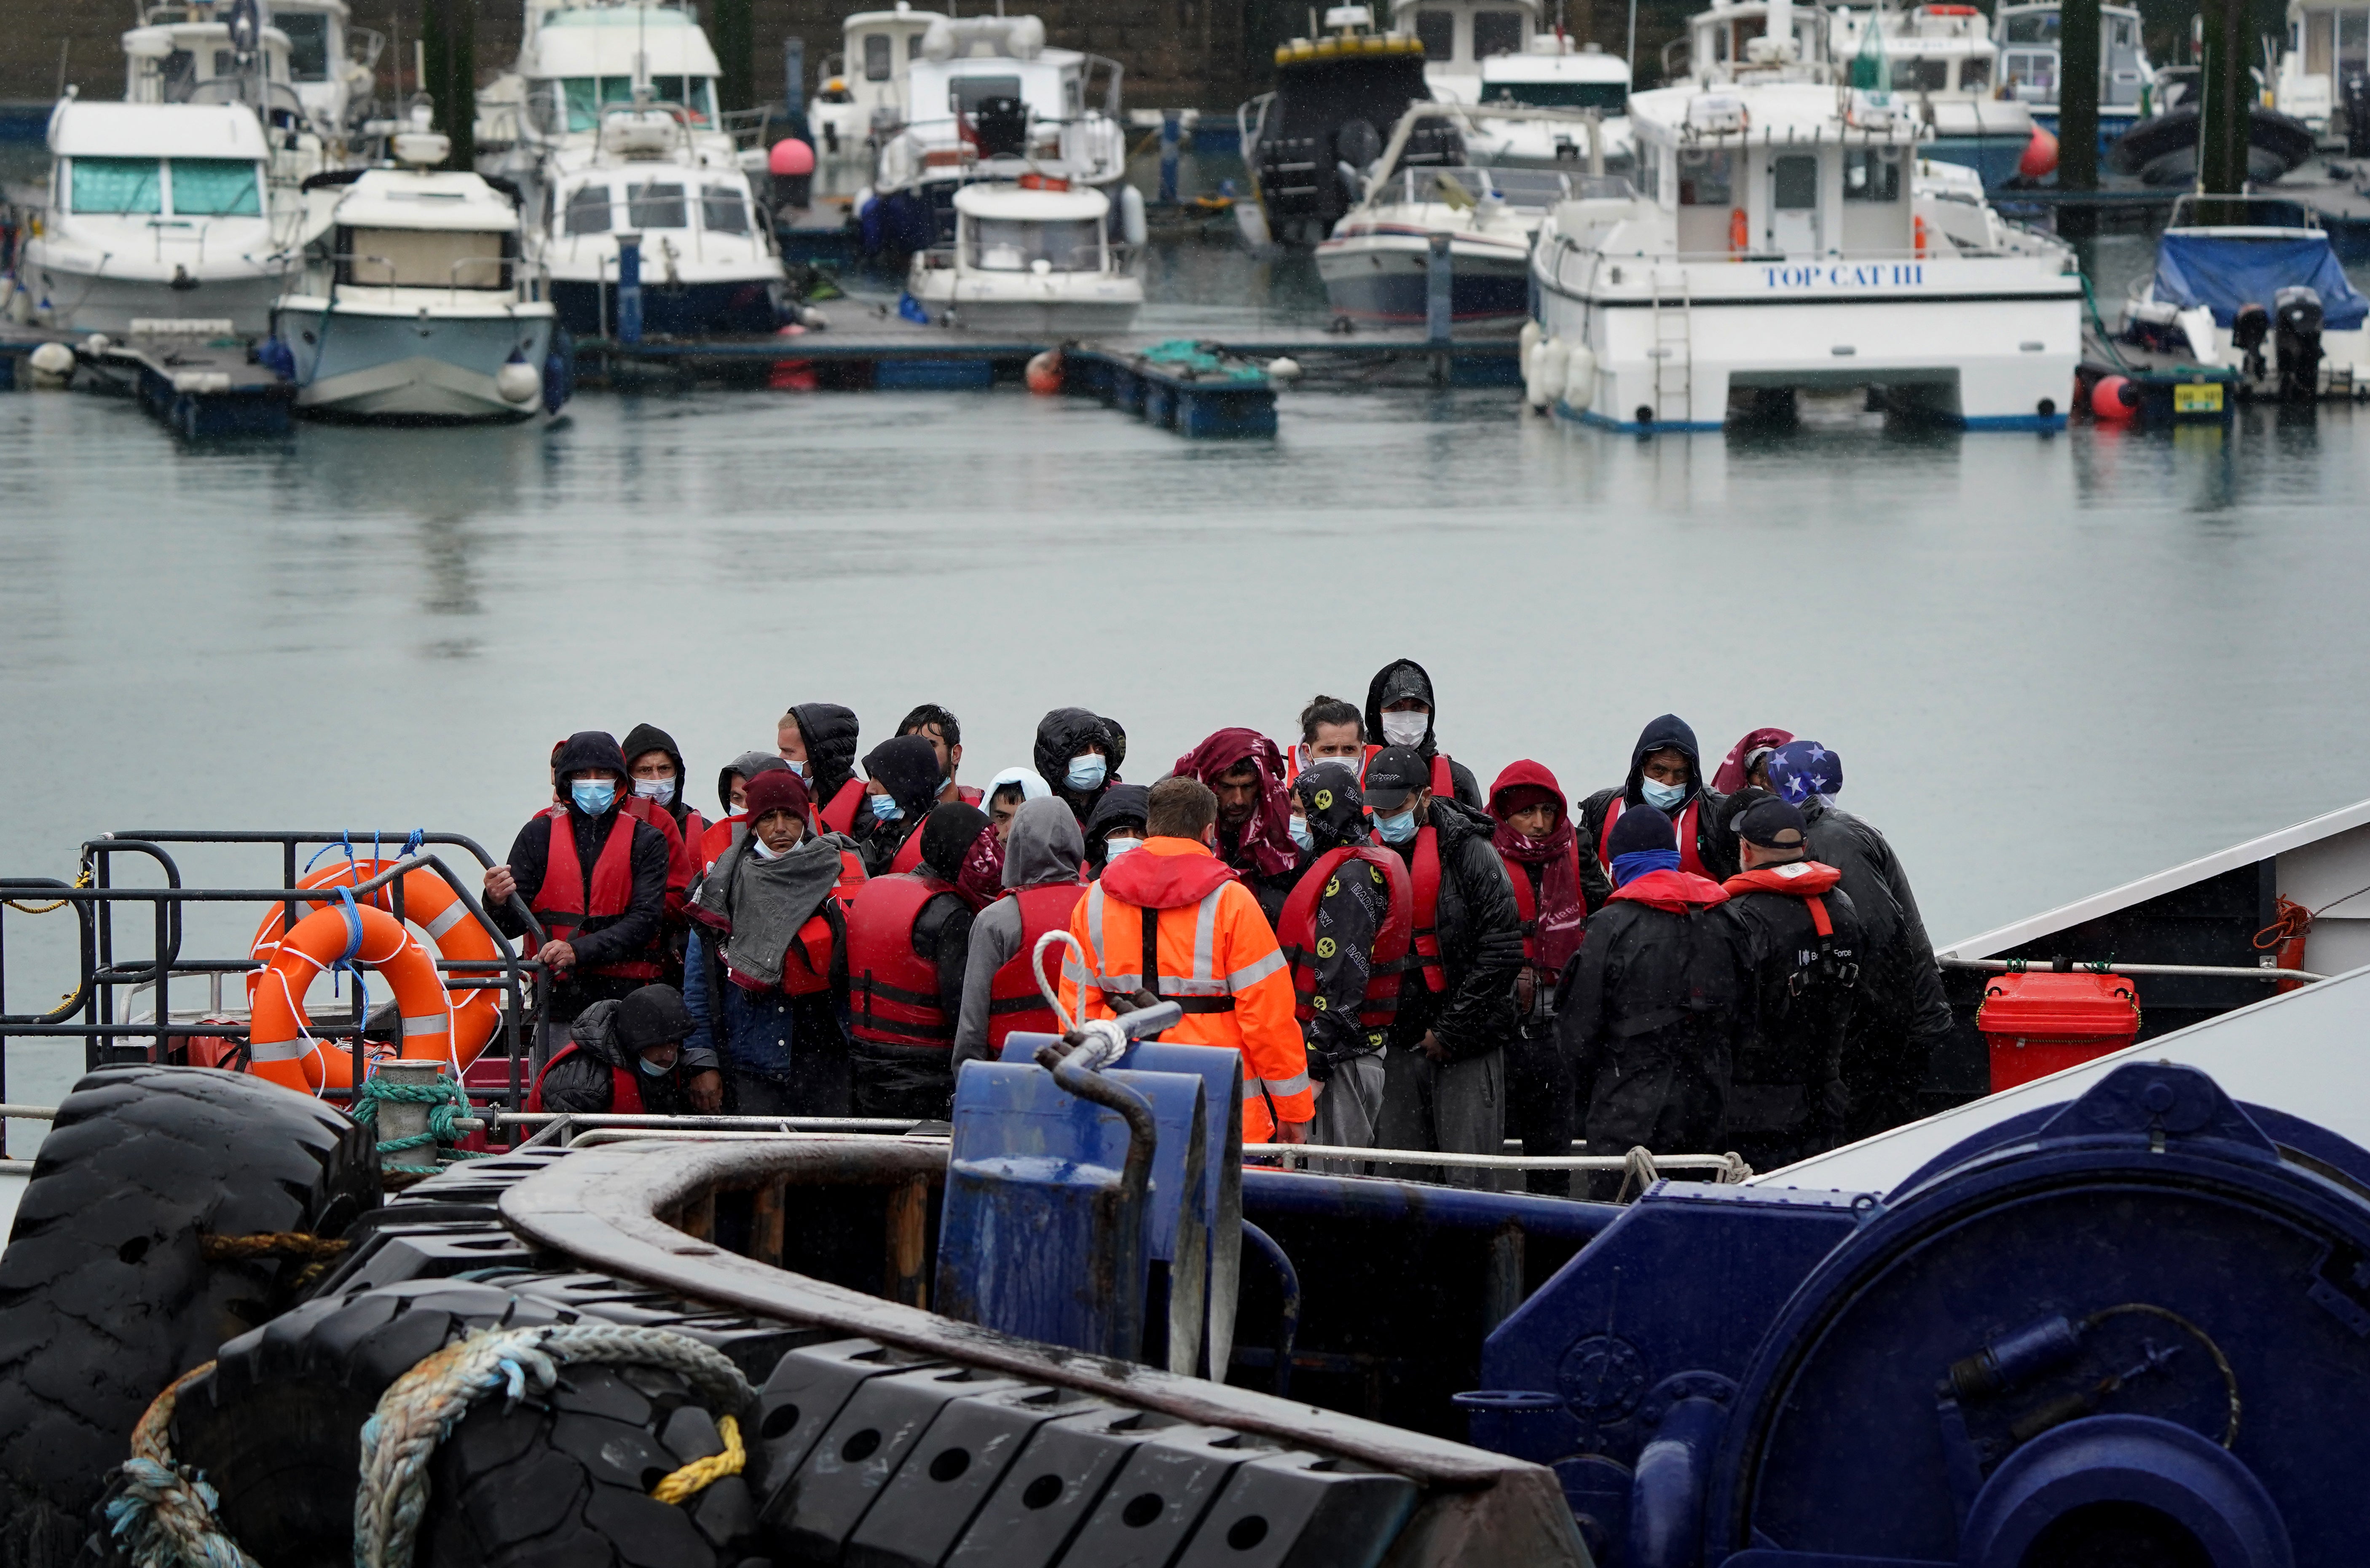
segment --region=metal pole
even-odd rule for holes
[[[2059,186],[2066,191],[2094,191],[2098,187],[2099,102],[2102,70],[2100,0],[2063,0],[2061,10],[2060,64],[2058,88]],[[2096,213],[2085,207],[2072,206],[2059,210],[2059,229],[2064,233],[2087,236],[2095,232]]]
[[[1628,32],[1625,59],[1628,71],[1628,89],[1634,92],[1636,86],[1637,0],[1629,0],[1628,18]]]
[[[1180,114],[1177,110],[1164,110],[1160,140],[1158,202],[1165,206],[1174,206],[1178,201],[1179,149],[1180,132]]]
[[[1427,261],[1427,340],[1433,351],[1432,379],[1439,386],[1446,386],[1450,377],[1449,348],[1453,330],[1453,271],[1450,236],[1436,232],[1429,236]]]
[[[623,344],[639,344],[642,335],[642,300],[640,280],[639,234],[628,233],[618,236],[617,339]]]

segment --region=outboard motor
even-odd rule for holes
[[[2263,347],[2270,334],[2270,315],[2261,304],[2249,303],[2240,306],[2235,317],[2232,333],[2232,349],[2242,357],[2242,373],[2249,382],[2260,382],[2267,373]]]
[[[2309,286],[2295,285],[2277,290],[2274,302],[2275,342],[2279,376],[2279,396],[2283,402],[2311,402],[2318,397],[2319,369],[2322,359],[2323,306],[2318,292]]]
[[[2168,301],[2150,301],[2133,305],[2127,312],[2123,340],[2157,352],[2182,353],[2187,348],[2186,336],[2178,323],[2179,307]]]
[[[981,157],[1019,156],[1026,154],[1029,132],[1029,110],[1020,99],[1009,97],[991,97],[981,101],[972,118]]]

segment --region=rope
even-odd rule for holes
[[[213,1513],[220,1499],[197,1469],[174,1462],[169,1447],[169,1424],[178,1396],[187,1385],[213,1371],[215,1363],[210,1361],[177,1378],[156,1396],[134,1428],[129,1458],[120,1471],[124,1489],[104,1505],[109,1530],[135,1568],[258,1568],[253,1560],[222,1530]]]
[[[359,1124],[376,1129],[378,1102],[385,1101],[428,1105],[429,1131],[403,1138],[380,1140],[377,1145],[384,1171],[409,1174],[435,1174],[442,1165],[385,1164],[385,1157],[416,1147],[454,1145],[464,1134],[454,1124],[473,1109],[456,1083],[440,1077],[433,1085],[400,1085],[375,1075],[365,1079],[356,1096],[350,1116]],[[492,1158],[491,1153],[447,1147],[440,1150],[440,1156],[458,1160]]]
[[[1715,1177],[1716,1184],[1742,1184],[1754,1174],[1754,1169],[1735,1151],[1727,1151],[1724,1157],[1725,1162]]]
[[[1065,1035],[1074,1032],[1077,1025],[1062,1006],[1057,988],[1047,984],[1041,957],[1049,945],[1057,940],[1066,943],[1068,949],[1076,955],[1076,961],[1082,969],[1089,968],[1087,953],[1083,944],[1064,928],[1048,929],[1039,938],[1030,956],[1031,972],[1040,992],[1055,1016],[1059,1032]]]
[[[725,1446],[721,1453],[695,1460],[664,1477],[650,1493],[655,1500],[667,1505],[682,1504],[717,1481],[742,1472],[747,1459],[735,1415],[726,1414],[718,1418],[718,1431]]]
[[[5,900],[6,905],[22,913],[33,915],[47,914],[67,906],[71,900],[62,898],[45,904],[34,905],[15,899]],[[87,889],[93,885],[93,874],[90,869],[85,868],[73,884],[76,889]]]
[[[1621,1186],[1615,1201],[1618,1204],[1627,1204],[1661,1178],[1651,1151],[1643,1146],[1635,1146],[1627,1152]]]
[[[201,1235],[201,1254],[208,1262],[264,1257],[299,1257],[310,1260],[335,1257],[346,1251],[351,1244],[347,1240],[322,1238],[301,1232],[275,1232],[236,1236]]]
[[[355,1500],[355,1568],[408,1568],[428,1498],[427,1464],[435,1448],[474,1401],[500,1389],[510,1402],[553,1388],[561,1365],[590,1363],[652,1366],[682,1374],[702,1398],[723,1412],[719,1433],[728,1434],[725,1461],[742,1454],[735,1415],[754,1403],[754,1392],[739,1369],[721,1353],[673,1331],[618,1325],[575,1324],[480,1331],[423,1359],[391,1385],[361,1431],[361,1479]],[[681,1496],[691,1496],[716,1476],[691,1483],[686,1473],[714,1461],[697,1461],[661,1482],[661,1491],[682,1481]]]
[[[2100,344],[2118,369],[2129,375],[2133,369],[2122,355],[2103,320],[2088,275],[2077,270],[2089,316],[2099,331]]]
[[[2221,1348],[2203,1328],[2177,1312],[2150,1303],[2132,1302],[2103,1308],[2088,1315],[2083,1321],[2085,1332],[2113,1317],[2134,1315],[2153,1317],[2172,1323],[2203,1345],[2224,1382],[2226,1395],[2226,1417],[2225,1429],[2218,1441],[2226,1450],[2232,1447],[2239,1430],[2242,1406],[2239,1388],[2233,1366]]]

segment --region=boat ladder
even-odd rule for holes
[[[1691,293],[1686,272],[1683,267],[1671,275],[1657,268],[1651,273],[1651,308],[1653,341],[1649,352],[1654,363],[1654,415],[1657,422],[1685,421],[1692,420],[1691,342],[1692,326]]]

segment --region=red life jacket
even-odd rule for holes
[[[1691,800],[1674,826],[1682,870],[1700,877],[1710,878],[1711,874],[1701,859],[1697,843],[1700,792]],[[1609,803],[1601,829],[1597,853],[1599,861],[1609,872],[1611,865],[1609,844],[1614,825],[1625,808],[1626,796],[1617,792]]]
[[[643,1114],[645,1108],[634,1072],[612,1066],[612,1102],[607,1114]],[[529,1113],[542,1113],[545,1109],[543,1092],[545,1080],[555,1067],[581,1050],[579,1044],[572,1040],[551,1057],[535,1079],[527,1102]]]
[[[865,791],[862,780],[851,778],[818,813],[818,819],[822,826],[831,831],[842,834],[851,834],[857,809],[864,798]]]
[[[900,874],[916,870],[921,863],[923,832],[917,827],[906,838],[892,862],[891,874]]]
[[[937,965],[915,951],[912,937],[916,920],[932,897],[954,892],[951,885],[925,871],[892,874],[869,881],[847,912],[850,1031],[856,1040],[897,1046],[951,1050],[955,1022],[940,1006]]]
[[[1389,849],[1368,846],[1337,847],[1322,855],[1303,873],[1286,901],[1277,926],[1278,942],[1291,968],[1295,996],[1295,1017],[1305,1023],[1316,1016],[1315,917],[1322,892],[1344,860],[1354,858],[1383,871],[1389,890],[1389,908],[1371,954],[1368,984],[1359,1011],[1359,1022],[1368,1031],[1388,1029],[1395,1018],[1405,960],[1412,935],[1415,904],[1409,870]]]
[[[698,853],[703,872],[714,867],[731,845],[732,828],[746,822],[746,811],[734,813],[706,827],[699,839]]]
[[[704,868],[696,863],[696,850],[670,813],[657,802],[639,796],[621,796],[619,803],[624,811],[660,832],[667,842],[666,914],[670,919],[679,919],[684,916],[689,888]]]
[[[735,985],[745,990],[762,992],[778,991],[792,996],[808,996],[828,989],[836,937],[832,920],[821,912],[810,917],[800,928],[783,956],[780,980],[773,986],[752,979],[726,966],[728,975]]]
[[[571,940],[622,917],[630,907],[633,887],[631,846],[637,816],[620,810],[592,870],[588,885],[577,851],[568,806],[555,805],[543,813],[552,823],[544,877],[530,906],[550,940]],[[653,980],[660,976],[660,938],[656,934],[642,954],[604,964],[585,966],[583,973],[609,977]]]
[[[1536,894],[1528,872],[1530,868],[1501,854],[1521,919],[1525,961],[1535,966],[1538,963]],[[1572,869],[1573,887],[1579,887],[1576,837],[1568,850]]]
[[[844,848],[840,852],[842,865],[840,877],[834,890],[834,896],[839,899],[844,910],[851,905],[869,878],[859,851],[853,848]]]
[[[1437,913],[1441,877],[1437,829],[1428,824],[1419,832],[1412,858],[1411,875],[1413,906],[1410,951],[1401,965],[1421,968],[1429,990],[1437,993],[1445,989],[1445,976],[1437,933]],[[1444,760],[1435,759],[1435,770],[1446,767]]]
[[[1019,909],[1021,930],[1015,956],[998,968],[991,977],[988,1035],[991,1050],[1000,1053],[1007,1038],[1015,1032],[1053,1033],[1059,1027],[1030,971],[1030,961],[1038,940],[1049,930],[1066,929],[1086,888],[1079,882],[1057,882],[1021,887],[1011,894]],[[1042,973],[1053,988],[1058,989],[1061,962],[1069,950],[1058,944],[1047,950]]]

